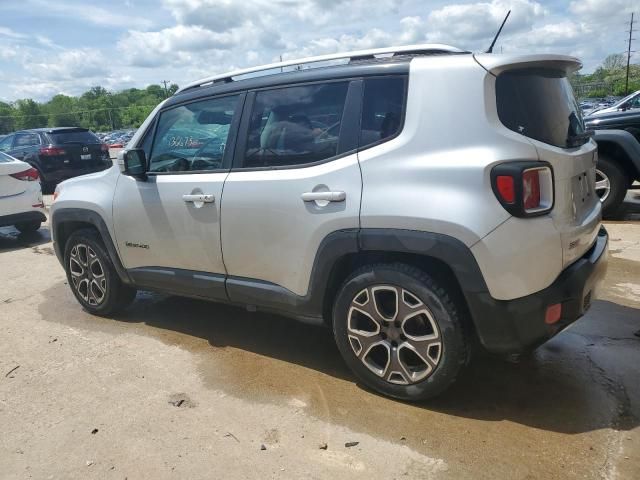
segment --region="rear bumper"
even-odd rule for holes
[[[21,223],[35,222],[37,221],[42,222],[46,222],[46,216],[42,212],[38,211],[30,211],[26,212],[2,216],[0,216],[0,227],[15,225]]]
[[[521,353],[536,347],[549,339],[582,316],[589,307],[596,290],[606,273],[608,258],[608,234],[602,226],[592,248],[583,256],[563,271],[551,285],[543,290],[525,297],[506,301],[493,299],[488,292],[466,292],[467,299],[480,341],[489,352],[502,354]],[[544,323],[547,306],[562,303],[562,313],[559,321],[551,325]]]

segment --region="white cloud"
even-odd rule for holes
[[[9,28],[5,27],[0,27],[0,36],[11,37],[9,38],[18,39],[26,38],[28,36],[17,32]]]
[[[511,13],[502,35],[510,34],[531,29],[535,22],[543,17],[546,12],[540,3],[528,0],[494,0],[490,2],[482,2],[466,4],[452,4],[433,11],[427,16],[428,40],[436,42],[453,43],[466,48],[477,49],[485,45],[480,41],[492,38],[509,10]]]
[[[38,8],[45,9],[46,13],[62,17],[69,21],[89,23],[95,25],[110,27],[120,27],[124,25],[135,24],[141,28],[149,28],[153,24],[146,18],[142,17],[134,18],[123,13],[119,13],[119,8],[114,8],[106,9],[86,2],[78,3],[70,2],[63,0],[27,0],[31,8]]]
[[[24,67],[29,72],[38,74],[42,78],[50,80],[63,80],[80,79],[104,76],[109,72],[106,60],[100,51],[93,49],[86,49],[65,50],[47,61],[29,61],[25,62]]]

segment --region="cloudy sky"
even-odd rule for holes
[[[272,61],[282,55],[287,58],[392,45],[430,42],[447,43],[474,51],[486,48],[507,10],[514,10],[495,51],[509,52],[554,52],[575,55],[583,60],[585,72],[593,71],[607,54],[625,51],[629,16],[634,7],[640,16],[640,0],[488,0],[477,2],[428,0],[22,0],[0,0],[0,100],[11,101],[21,98],[47,99],[57,93],[78,94],[95,85],[101,85],[111,90],[144,86],[166,80],[180,84],[211,74]],[[640,37],[640,18],[636,26]],[[640,62],[640,53],[633,59]]]

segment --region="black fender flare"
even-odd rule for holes
[[[634,167],[639,178],[640,176],[640,142],[630,133],[625,130],[596,130],[594,133],[593,138],[597,143],[608,142],[616,145],[626,153]]]
[[[73,223],[80,223],[89,224],[97,229],[104,243],[118,275],[123,282],[127,284],[132,284],[132,281],[121,261],[105,221],[100,214],[92,210],[77,208],[60,208],[54,210],[51,216],[51,225],[54,250],[59,261],[64,266],[64,247],[58,239],[63,238],[64,224]]]

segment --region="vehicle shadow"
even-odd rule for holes
[[[330,378],[315,385],[301,384],[297,389],[321,390],[324,411],[341,411],[350,400],[354,405],[364,402],[379,404],[381,410],[390,410],[389,417],[403,412],[417,421],[430,422],[434,412],[481,421],[510,421],[545,430],[564,433],[580,433],[604,428],[631,429],[639,425],[640,412],[633,410],[640,404],[637,392],[627,390],[623,377],[640,364],[640,339],[633,334],[639,327],[640,310],[602,301],[596,302],[592,311],[580,322],[516,363],[485,354],[478,355],[453,386],[436,399],[418,404],[398,402],[379,396],[362,386],[359,393],[354,393],[352,385],[357,382],[342,360],[333,340],[331,329],[306,325],[276,315],[247,312],[239,308],[182,298],[140,293],[137,302],[116,320],[125,323],[141,323],[167,331],[177,332],[206,340],[212,348],[231,348],[265,357],[270,369],[256,373],[259,367],[249,358],[223,367],[233,371],[233,379],[254,375],[241,390],[253,399],[271,389],[282,394],[289,386],[283,383],[296,376],[299,366],[345,381],[342,389],[334,390]],[[622,367],[617,359],[620,345],[636,353],[623,357]],[[610,371],[599,363],[604,358],[616,359]],[[611,322],[619,320],[622,326],[612,334]],[[217,377],[216,388],[225,388],[224,383]],[[621,378],[619,369],[628,370]]]
[[[615,213],[607,216],[606,220],[609,221],[619,222],[640,221],[640,190],[636,189],[637,190],[628,190],[625,200]]]
[[[38,231],[31,233],[23,234],[14,228],[12,227],[0,227],[0,253],[13,251],[28,248],[37,247],[51,241],[51,237],[50,232],[47,226],[43,225]]]

